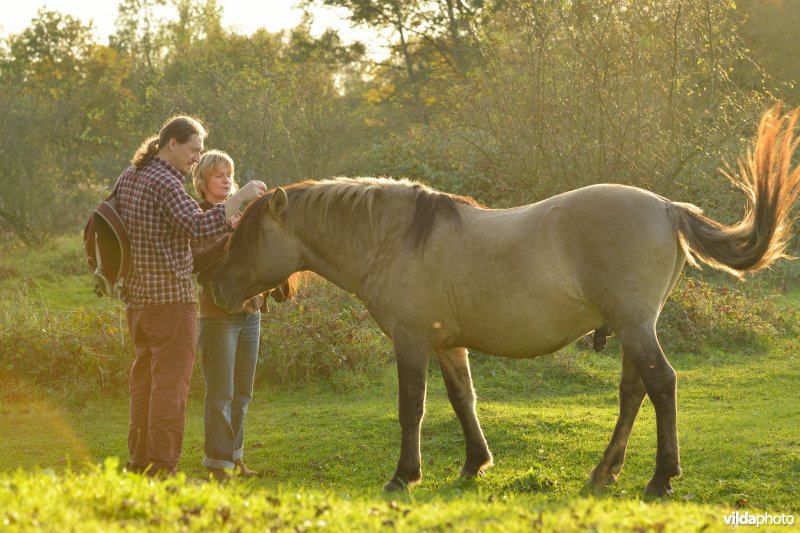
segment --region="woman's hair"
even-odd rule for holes
[[[171,138],[175,138],[177,142],[182,144],[188,142],[193,135],[198,135],[202,138],[207,137],[207,132],[199,120],[192,117],[180,115],[176,115],[168,119],[161,128],[158,135],[146,139],[138,149],[132,158],[131,163],[137,170],[141,170],[146,164],[150,162],[161,147],[166,146]]]
[[[233,160],[228,154],[220,150],[210,150],[202,155],[199,163],[193,168],[193,185],[199,196],[204,199],[208,190],[207,185],[207,181],[214,171],[220,168],[227,168],[233,177],[235,171]],[[232,180],[230,194],[234,193],[239,189],[235,179]]]

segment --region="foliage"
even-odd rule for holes
[[[2,316],[3,330],[0,336],[0,350],[2,354],[0,377],[9,384],[22,380],[40,388],[57,392],[64,396],[81,398],[101,393],[109,394],[124,390],[127,383],[129,364],[126,324],[120,319],[120,311],[107,309],[100,312],[79,308],[73,311],[55,312],[33,305],[25,298],[32,282],[28,282],[18,294],[3,294],[14,307],[13,311],[5,308]]]
[[[737,36],[738,13],[727,3],[605,0],[601,2],[507,2],[481,30],[481,63],[471,70],[465,83],[444,82],[446,95],[441,98],[442,128],[454,141],[455,149],[473,155],[492,189],[484,194],[494,201],[528,202],[592,183],[615,182],[640,186],[677,199],[709,198],[726,206],[730,201],[725,182],[714,170],[721,158],[735,158],[742,149],[741,139],[749,135],[769,95],[749,90],[733,73],[746,54]]]
[[[47,390],[68,398],[85,398],[100,394],[115,394],[126,389],[130,360],[130,349],[123,309],[119,302],[99,299],[93,294],[79,239],[74,237],[54,239],[47,250],[35,253],[6,245],[10,252],[0,264],[0,367],[0,379],[7,384],[6,393],[14,396],[17,389],[32,386],[40,390]]]
[[[666,350],[688,353],[701,353],[710,347],[729,352],[752,352],[765,350],[781,328],[783,334],[797,334],[798,330],[791,322],[791,309],[779,309],[775,303],[775,298],[763,293],[749,298],[742,290],[724,285],[714,285],[702,280],[684,277],[672,292],[662,312],[659,324],[660,336]]]
[[[0,376],[4,380],[77,399],[124,393],[132,355],[124,309],[119,301],[94,297],[78,236],[55,238],[47,248],[36,253],[11,241],[4,246],[8,253],[0,265]],[[302,278],[296,299],[279,304],[269,301],[269,311],[262,314],[262,335],[256,379],[258,385],[285,390],[322,382],[340,390],[360,386],[393,365],[394,356],[390,345],[359,300],[314,275]],[[796,308],[775,304],[774,286],[780,287],[785,276],[795,280],[797,271],[789,265],[773,283],[755,287],[749,282],[732,289],[720,279],[683,278],[667,302],[658,327],[666,352],[700,354],[715,349],[731,353],[753,353],[765,350],[777,335],[797,336],[800,317]],[[202,394],[203,381],[197,364],[192,383],[192,394]],[[502,365],[492,358],[476,355],[476,365]],[[562,370],[568,374],[574,372],[569,356]]]
[[[0,59],[0,115],[3,121],[0,130],[0,164],[4,168],[0,180],[0,224],[10,229],[29,246],[41,246],[50,235],[81,223],[80,211],[85,210],[87,199],[96,196],[100,184],[95,181],[95,174],[104,170],[104,149],[114,142],[116,89],[120,84],[121,67],[114,52],[95,45],[88,27],[66,15],[41,11],[32,26],[21,33],[8,39],[8,56]]]
[[[326,382],[337,388],[348,388],[370,380],[394,359],[390,341],[384,337],[360,301],[320,278],[306,278],[294,299],[277,305],[271,302],[269,312],[262,314],[262,339],[256,382],[280,386]]]
[[[644,186],[677,200],[702,200],[707,211],[729,221],[739,217],[740,200],[714,168],[741,155],[756,118],[775,96],[798,102],[789,59],[794,54],[792,24],[800,11],[790,3],[678,1],[530,1],[306,0],[301,5],[342,7],[353,23],[373,28],[391,51],[389,57],[376,61],[361,43],[345,44],[334,30],[312,37],[309,19],[284,34],[238,34],[222,27],[223,4],[217,0],[120,0],[115,32],[108,45],[98,43],[91,27],[67,15],[42,9],[27,29],[0,41],[0,126],[0,231],[13,233],[30,247],[42,246],[51,236],[78,229],[87,211],[125,167],[132,153],[169,115],[179,112],[200,116],[211,131],[207,144],[232,153],[243,181],[259,177],[275,185],[335,175],[403,175],[474,196],[492,206],[516,205],[589,183],[611,181]],[[166,4],[175,8],[172,19],[157,16]]]
[[[800,50],[797,46],[792,32],[786,29],[797,28],[800,23],[800,8],[789,2],[766,2],[759,0],[747,0],[742,2],[737,2],[745,15],[745,23],[740,29],[740,34],[746,46],[758,60],[750,63],[749,67],[752,71],[747,78],[765,83],[791,107],[800,105]]]
[[[117,300],[97,298],[92,292],[79,238],[75,235],[54,239],[47,250],[36,253],[24,247],[6,246],[10,253],[0,264],[0,379],[8,383],[5,393],[13,397],[30,386],[59,396],[82,400],[103,395],[117,395],[125,392],[133,353],[128,333],[124,306]],[[330,381],[335,387],[348,388],[370,380],[393,360],[390,346],[359,301],[317,277],[306,277],[301,282],[296,299],[280,304],[270,301],[270,310],[262,315],[262,335],[256,381],[277,388],[295,388],[302,385]],[[202,394],[203,383],[198,363],[192,381],[192,394]]]
[[[610,500],[576,499],[560,505],[532,505],[526,497],[487,498],[478,494],[467,496],[456,494],[416,501],[402,496],[395,500],[378,496],[350,498],[323,491],[287,488],[276,490],[256,489],[246,484],[219,485],[215,483],[192,484],[183,477],[154,483],[140,476],[117,472],[117,462],[109,460],[85,473],[69,472],[62,476],[49,472],[0,474],[0,518],[5,526],[20,529],[59,528],[112,531],[131,529],[201,531],[220,529],[235,531],[301,531],[322,530],[345,531],[372,531],[388,528],[406,530],[477,530],[486,528],[507,531],[616,528],[623,524],[631,530],[681,531],[690,528],[719,528],[722,515],[731,511],[723,507],[679,504],[666,508],[660,504]]]
[[[221,9],[214,0],[199,5],[177,0],[178,21],[160,20],[153,15],[157,0],[131,0],[121,3],[118,30],[108,47],[96,43],[89,27],[67,15],[41,10],[29,29],[5,39],[0,56],[0,162],[5,170],[0,180],[0,225],[32,247],[43,245],[52,235],[78,228],[91,205],[124,168],[138,144],[172,114],[182,112],[202,117],[211,133],[210,143],[233,154],[245,180],[260,176],[280,184],[334,174],[347,159],[347,149],[356,148],[361,120],[352,97],[340,94],[337,83],[340,65],[356,60],[361,48],[343,46],[336,35],[327,35],[318,46],[303,28],[298,28],[288,42],[262,31],[248,37],[227,32],[221,28]]]

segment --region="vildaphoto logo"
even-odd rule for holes
[[[726,525],[732,525],[736,526],[745,525],[758,527],[762,525],[785,525],[789,526],[794,525],[795,521],[794,515],[775,515],[767,513],[760,514],[756,514],[748,512],[741,512],[737,511],[723,517]]]

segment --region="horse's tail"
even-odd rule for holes
[[[754,148],[748,150],[746,161],[738,161],[738,171],[722,170],[733,184],[744,192],[747,202],[744,219],[732,226],[723,225],[703,215],[700,209],[690,204],[670,203],[669,212],[689,261],[696,264],[692,254],[708,265],[729,272],[738,277],[746,272],[759,270],[768,266],[781,257],[786,257],[785,250],[792,233],[791,211],[800,193],[800,165],[792,167],[792,157],[800,141],[795,130],[800,113],[800,108],[783,117],[779,104],[761,118]]]

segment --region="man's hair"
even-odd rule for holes
[[[193,168],[193,184],[196,191],[199,196],[204,199],[208,191],[207,182],[213,172],[220,168],[228,168],[232,176],[235,172],[233,159],[225,152],[220,150],[210,150],[203,154],[199,163]],[[238,186],[234,178],[231,185],[230,195],[234,193],[238,190]]]
[[[193,135],[199,135],[202,139],[208,135],[205,129],[198,119],[189,116],[177,115],[168,119],[161,128],[158,135],[150,137],[143,142],[132,158],[131,163],[137,170],[141,170],[145,165],[151,161],[160,148],[167,145],[170,139],[175,138],[177,142],[182,144],[188,142]]]

